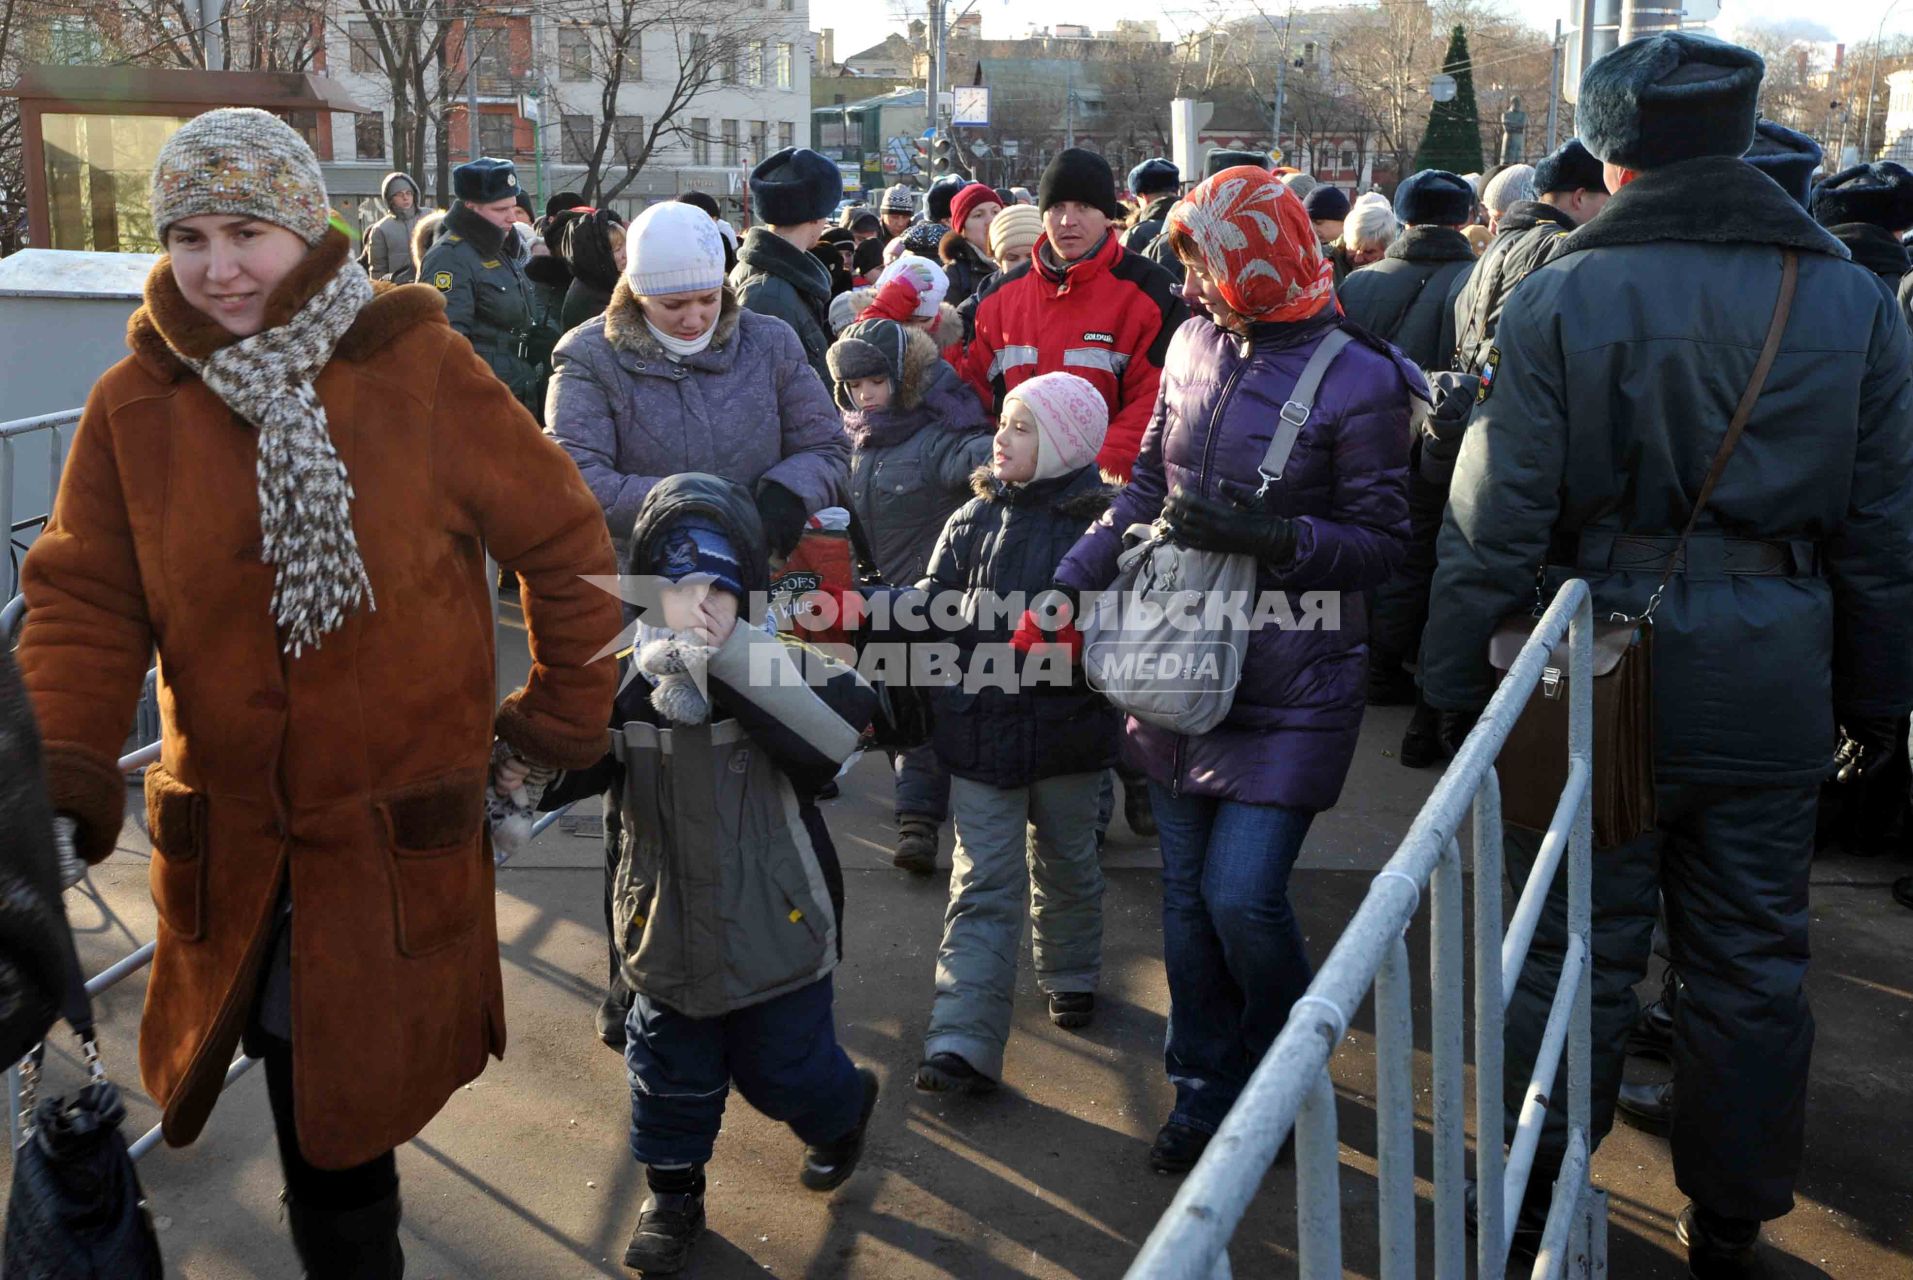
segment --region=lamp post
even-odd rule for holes
[[[1877,76],[1881,42],[1883,38],[1884,23],[1902,0],[1892,0],[1883,12],[1876,30],[1876,37],[1872,51],[1870,75],[1866,109],[1863,119],[1863,135],[1861,149],[1861,162],[1866,163],[1871,161],[1871,141],[1870,130],[1874,96],[1877,88]]]

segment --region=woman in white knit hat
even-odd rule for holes
[[[162,147],[150,190],[155,230],[164,248],[128,330],[132,352],[103,375],[88,398],[47,527],[23,565],[28,614],[19,659],[46,742],[48,790],[76,852],[92,863],[114,851],[126,798],[116,759],[155,648],[160,656],[161,757],[145,774],[158,938],[140,1031],[140,1069],[170,1145],[191,1143],[204,1125],[238,1045],[264,1062],[294,1244],[310,1277],[397,1278],[403,1271],[394,1147],[411,1139],[505,1042],[483,790],[495,735],[532,766],[580,768],[598,757],[617,672],[592,658],[620,627],[618,603],[579,576],[614,572],[609,542],[577,471],[447,320],[436,289],[371,282],[329,217],[319,162],[292,128],[260,110],[222,108],[187,123]],[[522,578],[534,660],[529,683],[496,709],[486,550]]]
[[[780,558],[793,548],[810,513],[834,504],[849,472],[850,443],[829,393],[809,364],[795,332],[784,321],[743,309],[726,283],[720,226],[694,205],[666,201],[646,208],[625,230],[626,268],[604,313],[571,330],[555,349],[546,407],[547,428],[576,463],[620,546],[629,538],[640,503],[659,479],[679,472],[705,472],[752,488],[773,554]],[[622,1049],[630,992],[621,984],[615,947],[608,957],[610,990],[598,1013],[598,1033],[610,1047]],[[615,803],[606,806],[606,921],[610,925],[610,880],[619,857]]]

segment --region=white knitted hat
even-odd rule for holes
[[[1483,203],[1493,212],[1505,214],[1516,202],[1535,200],[1534,165],[1516,164],[1504,168],[1487,183],[1481,198]]]
[[[649,296],[702,291],[723,286],[725,257],[721,233],[716,222],[694,205],[668,201],[650,205],[627,227],[625,278],[636,295]]]
[[[883,269],[875,283],[878,292],[899,276],[907,276],[918,290],[919,301],[914,313],[917,318],[934,318],[948,293],[949,283],[948,276],[941,266],[913,254],[906,254],[896,259]]]
[[[281,119],[255,108],[219,108],[200,115],[179,128],[160,148],[152,177],[150,199],[156,237],[163,242],[169,227],[186,218],[208,214],[247,215],[289,229],[311,246],[326,236],[329,200],[317,158],[302,137]]]

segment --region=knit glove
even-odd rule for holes
[[[1286,563],[1294,554],[1296,539],[1294,523],[1288,518],[1211,499],[1178,486],[1170,491],[1161,513],[1175,541],[1188,548],[1220,552],[1251,554],[1266,563]]]
[[[87,870],[84,861],[77,852],[77,819],[67,813],[59,813],[54,816],[53,825],[60,883],[62,891],[75,886],[84,876]]]
[[[760,481],[756,494],[757,508],[764,530],[770,555],[773,560],[783,560],[794,550],[803,533],[809,513],[803,500],[781,485],[772,481]]]
[[[522,851],[532,840],[537,808],[545,790],[558,774],[558,770],[524,761],[504,740],[495,741],[492,755],[493,775],[485,790],[486,812],[492,835],[495,861],[500,863]]]
[[[901,324],[913,319],[921,302],[921,293],[915,283],[909,279],[906,272],[898,275],[882,288],[858,316],[859,321],[877,318],[888,319]]]
[[[1854,783],[1861,780],[1892,759],[1898,749],[1902,723],[1893,718],[1855,718],[1842,723],[1834,760],[1833,781],[1840,784]]]
[[[1046,630],[1033,611],[1025,610],[1010,640],[1011,647],[1018,652],[1029,654],[1044,646],[1061,645],[1071,662],[1078,661],[1085,639],[1070,621]]]

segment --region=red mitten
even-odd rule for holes
[[[921,301],[921,293],[905,272],[897,276],[884,286],[858,316],[859,320],[881,318],[903,323],[914,317]]]
[[[1079,658],[1083,643],[1083,636],[1070,622],[1053,631],[1045,631],[1038,622],[1034,611],[1025,610],[1010,641],[1012,649],[1029,654],[1041,645],[1062,645],[1072,663]]]

